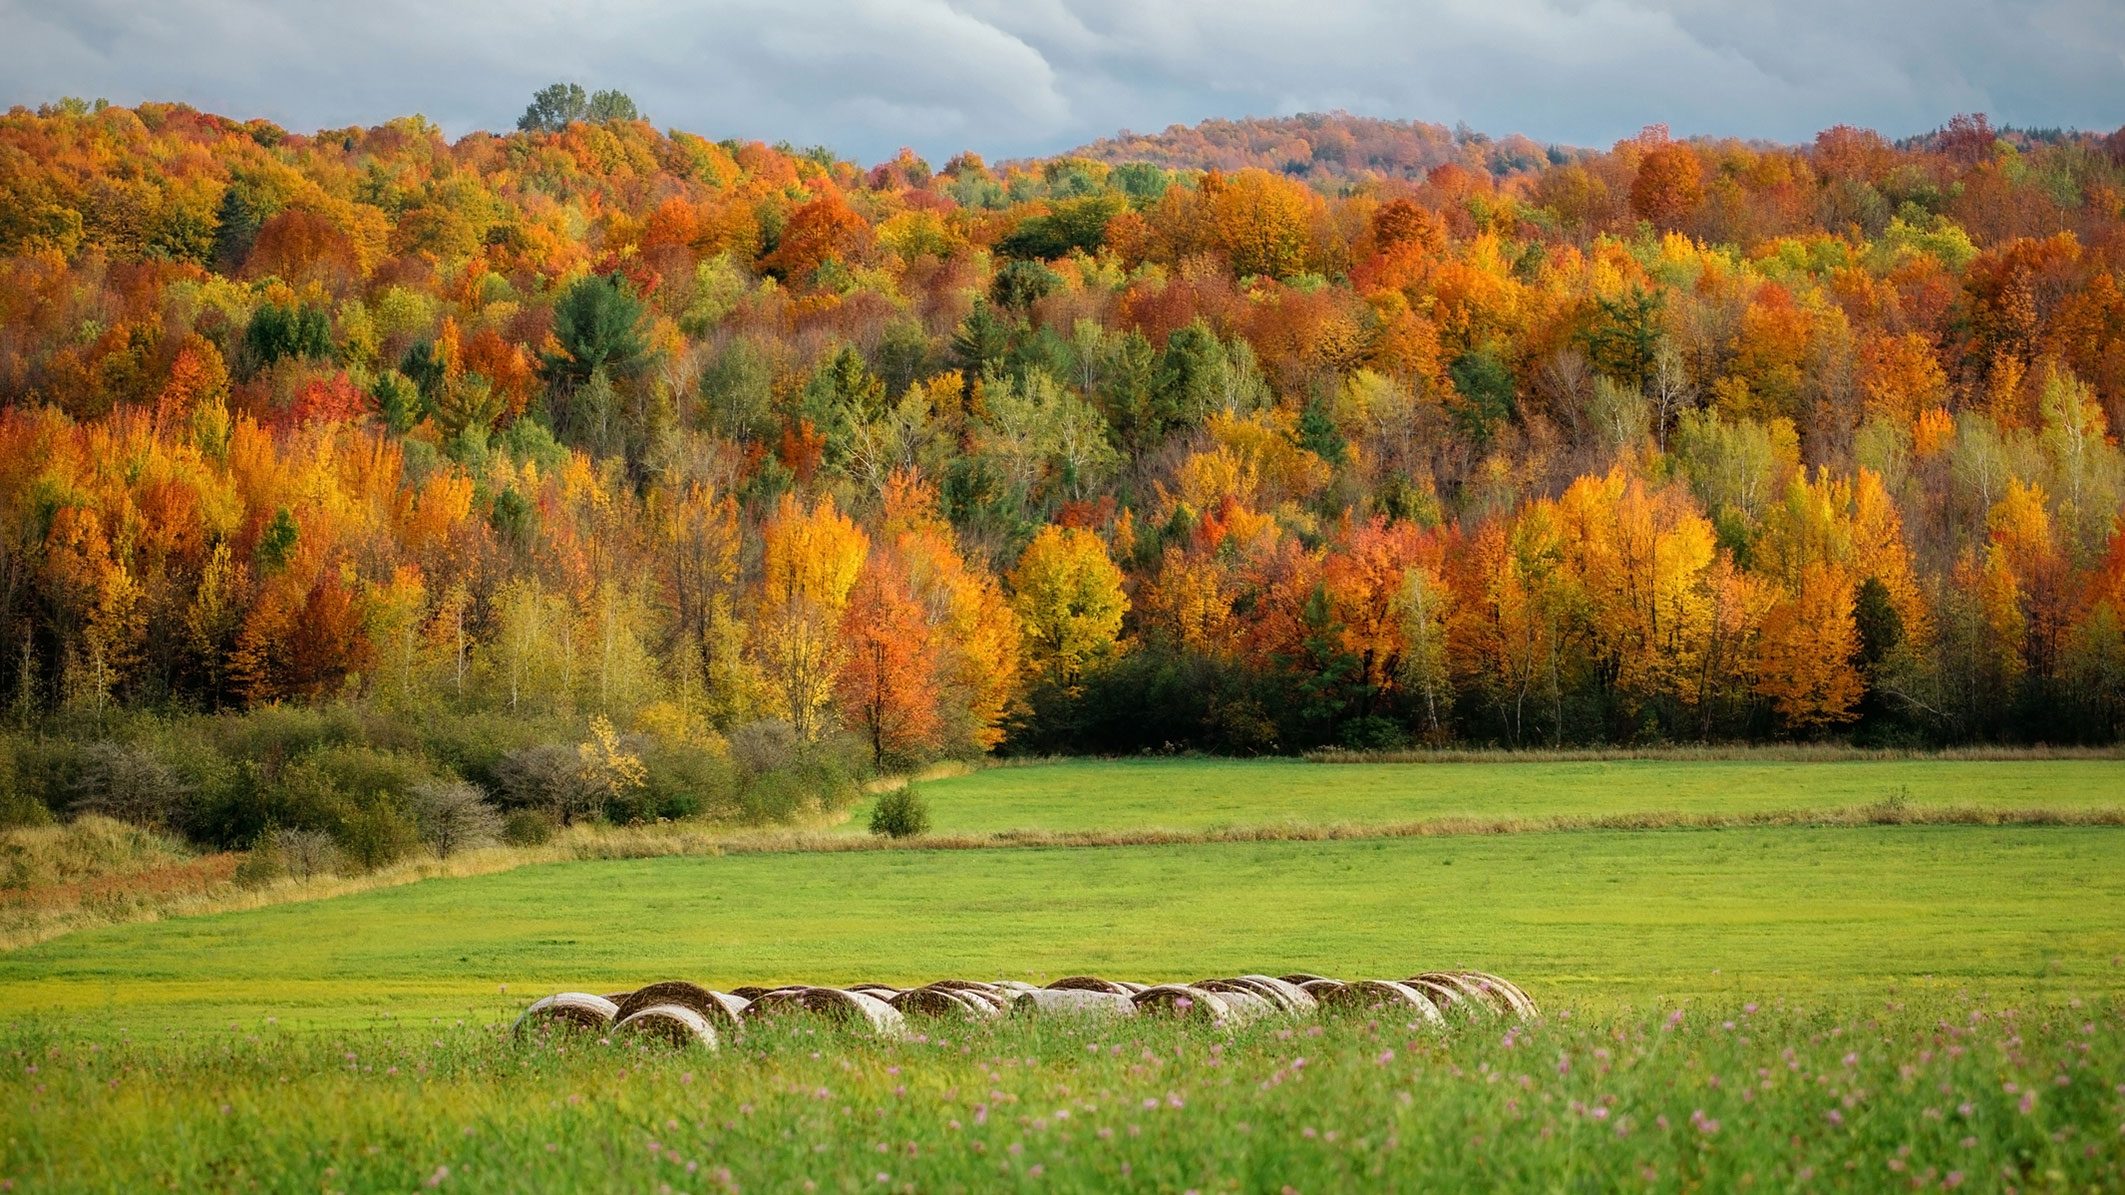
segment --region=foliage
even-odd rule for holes
[[[602,90],[589,94],[577,83],[555,83],[539,90],[517,123],[519,130],[538,132],[560,132],[578,121],[601,123],[643,120],[631,98],[616,90]]]
[[[902,838],[917,836],[928,832],[931,824],[929,806],[914,783],[907,783],[882,794],[873,807],[869,822],[870,833],[883,837]]]
[[[813,798],[787,770],[706,763],[748,724],[786,723],[807,758],[863,749],[877,768],[1003,750],[1190,748],[1250,752],[1406,742],[1530,745],[1839,738],[1871,743],[2112,742],[2125,730],[2118,629],[2124,604],[2125,240],[2115,235],[2125,162],[2103,136],[2002,131],[1973,118],[1903,144],[1842,127],[1798,147],[1644,133],[1597,152],[1338,114],[1201,125],[1040,161],[850,164],[830,154],[655,131],[625,96],[561,83],[537,94],[518,133],[447,141],[418,119],[306,137],[167,104],[9,112],[0,134],[0,430],[0,700],[23,727],[176,710],[343,709],[437,725],[502,713],[538,727],[438,769],[565,818],[798,808]],[[332,833],[371,799],[293,744],[249,776],[182,777],[187,834],[236,846],[287,820]],[[599,716],[652,775],[593,794],[516,798],[490,773],[516,751],[576,745]],[[65,806],[42,776],[13,783],[9,821]],[[81,722],[46,749],[72,784],[75,746],[114,736]],[[699,802],[657,779],[654,758],[705,777]]]
[[[489,844],[498,838],[502,827],[502,817],[477,787],[462,781],[422,783],[411,791],[409,803],[420,837],[439,858],[446,858],[456,852]]]

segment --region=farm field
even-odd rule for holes
[[[1965,807],[2073,810],[2125,807],[2125,762],[2115,758],[2000,760],[1878,759],[1787,762],[1769,759],[1651,759],[1582,762],[1330,764],[1284,759],[1083,760],[999,767],[922,783],[936,832],[1190,830],[1273,825],[1386,825],[1440,818],[1598,817],[1648,813],[1733,814],[1850,808],[1901,799],[1915,809]],[[844,828],[861,833],[867,812],[859,809]]]
[[[1827,824],[1583,829],[1302,840],[779,851],[545,864],[249,910],[87,930],[0,955],[0,1177],[25,1189],[653,1189],[1112,1189],[1525,1185],[1568,1173],[1595,1187],[1848,1184],[2117,1186],[2125,1065],[2125,829],[2112,825]],[[1908,806],[2113,811],[2116,761],[1913,762],[1813,764],[1664,761],[1586,764],[1075,763],[1018,767],[923,783],[942,834],[1402,823],[1442,818],[1847,808],[1896,798]],[[531,998],[561,989],[612,990],[678,976],[718,986],[787,980],[919,982],[950,974],[1041,981],[1082,970],[1149,980],[1296,968],[1354,977],[1476,965],[1520,980],[1549,1012],[1525,1030],[1466,1025],[1442,1037],[1376,1018],[1214,1034],[1174,1025],[930,1027],[901,1044],[776,1029],[709,1056],[620,1055],[589,1042],[562,1052],[509,1045],[504,1028]]]
[[[386,1017],[500,1019],[546,991],[683,977],[718,985],[792,980],[917,982],[949,974],[1044,979],[1086,969],[1173,980],[1264,968],[1382,976],[1441,966],[1481,966],[1519,979],[1546,1000],[1624,1001],[1725,994],[1879,992],[1918,980],[2083,994],[2125,988],[2125,833],[2113,828],[1895,827],[1545,833],[1444,838],[688,857],[542,865],[476,878],[429,881],[323,901],[87,931],[0,956],[0,1000],[17,1013],[62,1012],[146,1032],[274,1017],[289,1025],[352,1026]]]
[[[0,1034],[0,1181],[21,1190],[628,1191],[1159,1191],[1567,1189],[2118,1189],[2125,1179],[2117,1126],[2125,1121],[2125,1018],[2118,1005],[2036,1007],[1945,997],[1854,1006],[1834,1015],[1769,1003],[1551,1017],[1502,1034],[1494,1023],[1438,1034],[1384,1018],[1210,1032],[1164,1023],[947,1025],[894,1044],[770,1029],[712,1055],[640,1054],[588,1042],[562,1050],[510,1047],[495,1027],[311,1034],[245,1029],[155,1047],[94,1035]]]

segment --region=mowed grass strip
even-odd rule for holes
[[[1086,760],[997,767],[920,784],[940,835],[1028,830],[1118,832],[1135,829],[1193,830],[1285,824],[1385,825],[1443,818],[1609,817],[1641,813],[1742,815],[1775,811],[1835,809],[1900,801],[1916,809],[1968,807],[2073,811],[2125,805],[2125,764],[2115,759],[1956,760],[1930,759],[1783,761],[1744,758],[1501,763],[1322,764],[1296,760]],[[868,803],[843,828],[860,833],[868,821]]]
[[[1262,969],[1383,977],[1448,966],[1479,966],[1518,979],[1540,999],[1607,1002],[1702,996],[1837,995],[1917,982],[2061,994],[2125,991],[2125,829],[1905,827],[1605,832],[1467,838],[669,858],[545,865],[484,877],[432,881],[325,901],[83,932],[0,957],[0,1004],[11,1017],[88,1017],[141,1032],[278,1017],[283,1025],[348,1026],[383,1018],[500,1020],[555,989],[615,990],[666,977],[711,983],[921,981],[949,975],[1043,980],[1076,971],[1177,980]]]

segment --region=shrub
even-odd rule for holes
[[[220,792],[207,794],[194,811],[192,833],[200,841],[226,849],[255,846],[274,826],[332,832],[348,804],[347,794],[341,790],[329,772],[309,758],[276,767],[256,760],[242,760],[235,780]]]
[[[340,820],[334,836],[342,857],[357,872],[374,871],[411,853],[421,843],[418,831],[410,818],[396,808],[379,801],[353,810]]]
[[[66,810],[77,792],[77,782],[86,759],[86,752],[82,743],[61,736],[19,736],[12,741],[13,781],[17,801],[24,805],[20,817],[26,824],[38,824],[49,821]],[[46,816],[40,818],[28,805],[42,806]]]
[[[325,747],[360,743],[364,736],[359,716],[344,707],[310,707],[275,704],[256,708],[240,715],[223,716],[211,722],[223,752],[233,758],[257,760],[271,765],[303,756]]]
[[[331,836],[319,831],[277,827],[266,835],[264,853],[274,860],[285,874],[298,879],[307,879],[331,874],[338,866],[338,851]]]
[[[181,820],[187,791],[175,774],[144,748],[105,740],[90,744],[85,753],[81,769],[76,778],[72,805],[77,812],[96,813],[136,825],[158,827]]]
[[[409,805],[420,837],[439,858],[446,858],[457,851],[488,845],[495,841],[502,828],[501,816],[479,788],[462,780],[422,782],[409,795]]]
[[[279,856],[261,845],[243,855],[232,875],[232,880],[239,887],[250,889],[263,887],[284,876],[286,872],[280,863]]]
[[[675,744],[652,749],[643,756],[647,768],[646,785],[640,792],[641,802],[646,808],[646,816],[676,820],[703,814],[728,815],[736,809],[736,774],[732,762],[716,751],[688,744]]]
[[[802,753],[802,745],[791,723],[777,719],[763,719],[737,726],[728,734],[732,761],[744,772],[756,776],[786,768],[796,761]]]
[[[526,719],[489,714],[466,714],[425,718],[420,728],[423,752],[449,771],[494,790],[501,786],[495,770],[512,753],[546,738],[558,737],[558,730],[548,733],[548,729]]]
[[[872,834],[898,839],[927,833],[930,826],[930,813],[927,803],[911,782],[880,796],[870,819],[869,829]]]
[[[790,820],[804,808],[809,794],[802,779],[790,771],[774,771],[750,777],[741,789],[736,812],[739,820],[755,824]]]
[[[0,741],[0,829],[46,825],[52,821],[51,813],[39,795],[23,782],[17,763],[17,753],[12,742]]]
[[[404,810],[413,791],[421,785],[435,782],[439,778],[429,762],[415,754],[383,749],[365,745],[340,745],[323,748],[310,755],[305,762],[327,777],[335,790],[362,800],[381,799]]]
[[[566,824],[600,810],[604,796],[587,779],[579,753],[570,746],[548,743],[526,747],[508,754],[493,770],[506,807],[542,809],[556,824]]]
[[[557,827],[551,817],[540,809],[524,808],[509,812],[504,818],[501,833],[502,840],[510,845],[521,846],[534,846],[543,845],[554,837]]]

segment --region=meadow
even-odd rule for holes
[[[2087,810],[2125,806],[2125,761],[2110,753],[2081,758],[1948,759],[1935,757],[1792,759],[1746,750],[1726,758],[1656,757],[1500,764],[1490,761],[1327,765],[1296,759],[1069,760],[988,768],[923,783],[937,832],[1190,830],[1279,825],[1377,826],[1447,818],[1601,817],[1653,813],[1740,815],[1792,810],[1827,810],[1899,802],[1921,809],[1955,808]],[[866,820],[861,809],[845,826],[859,832]]]
[[[2114,760],[1669,760],[1527,763],[1074,762],[1000,768],[920,783],[942,840],[866,850],[836,834],[732,841],[726,853],[548,863],[252,909],[87,929],[0,955],[0,1179],[28,1188],[607,1189],[977,1189],[1000,1186],[1319,1190],[1373,1184],[1708,1187],[2038,1185],[2115,1188],[2125,1172],[2125,840]],[[1042,981],[1079,970],[1150,980],[1297,968],[1355,977],[1477,966],[1518,979],[1549,1012],[1536,1026],[1466,1025],[1440,1036],[1374,1017],[1209,1034],[1177,1025],[928,1027],[903,1044],[764,1032],[713,1056],[655,1057],[584,1041],[556,1051],[510,1045],[504,1027],[531,998],[561,989],[605,991],[678,976],[717,986],[790,980],[920,982],[950,974]],[[1634,817],[1633,828],[1557,828],[1542,817]],[[1926,823],[1951,809],[1990,811],[1999,824]],[[1104,830],[1116,845],[1058,845],[1048,834]],[[1705,818],[1781,812],[1790,822],[1716,825]],[[1334,838],[1276,832],[1324,824],[1347,828]]]
[[[2117,1004],[2032,1007],[1951,996],[1904,1003],[1871,1001],[1833,1015],[1773,1001],[1588,1015],[1562,1009],[1529,1027],[1467,1026],[1441,1035],[1387,1019],[1207,1032],[1168,1023],[947,1025],[892,1044],[789,1031],[760,1033],[718,1055],[639,1054],[593,1042],[556,1049],[514,1048],[494,1026],[299,1034],[273,1028],[201,1033],[174,1046],[12,1031],[1,1038],[0,1181],[20,1190],[629,1191],[983,1191],[1492,1189],[1657,1190],[2117,1189],[2124,1182],[2125,1018]]]

